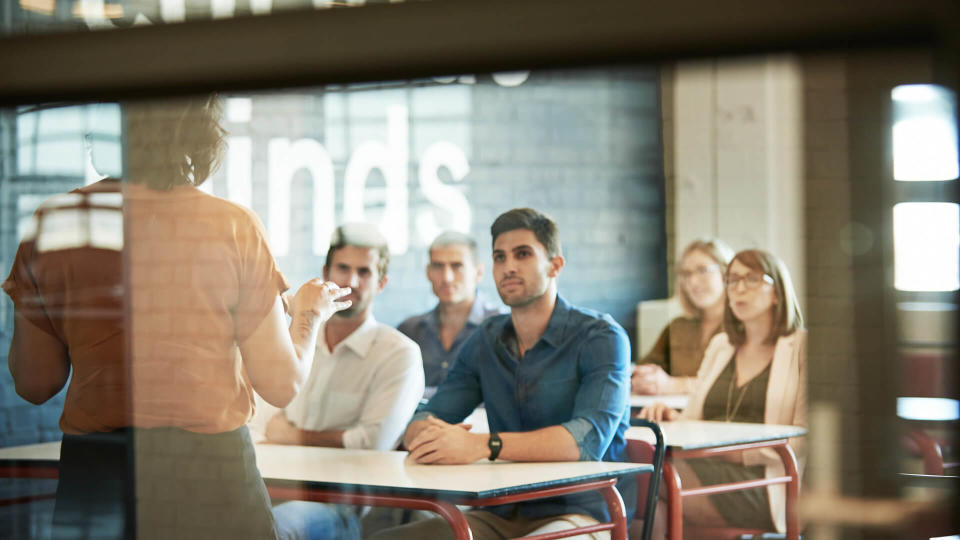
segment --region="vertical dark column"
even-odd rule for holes
[[[870,231],[874,240],[871,247],[853,257],[853,291],[856,325],[854,329],[855,359],[860,388],[859,418],[860,446],[857,458],[862,474],[862,495],[869,497],[896,497],[898,493],[896,475],[898,469],[896,445],[896,408],[898,361],[892,267],[893,255],[891,207],[890,193],[892,188],[891,109],[891,89],[903,79],[901,70],[888,70],[890,65],[906,66],[907,62],[893,61],[886,55],[864,55],[852,55],[848,62],[848,85],[851,192],[851,219]]]
[[[956,19],[942,22],[946,28],[942,33],[943,44],[935,53],[933,70],[933,81],[952,90],[956,99],[960,102],[960,23]],[[946,397],[960,401],[960,355],[958,351],[960,345],[955,340],[949,369],[942,370],[941,388],[945,389]],[[960,531],[960,496],[953,485],[952,508],[948,513],[951,517],[949,531]],[[960,204],[960,178],[949,183],[943,200]],[[952,442],[960,441],[960,421],[954,421],[945,431]],[[956,133],[960,133],[960,103],[956,103],[954,108]],[[949,302],[956,306],[960,306],[960,291],[954,291],[949,297]],[[954,317],[955,328],[953,336],[960,336],[960,317]],[[955,475],[960,473],[955,469],[945,473]],[[958,156],[960,156],[960,136],[956,141],[958,145]],[[955,452],[951,459],[957,460]]]

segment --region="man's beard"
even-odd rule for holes
[[[546,288],[538,294],[534,294],[519,298],[515,298],[510,302],[498,288],[498,294],[500,295],[501,299],[505,305],[511,308],[523,308],[533,303],[542,297],[546,292]]]
[[[352,318],[360,313],[369,305],[369,301],[362,303],[354,302],[351,306],[345,309],[336,312],[334,316],[347,319]]]

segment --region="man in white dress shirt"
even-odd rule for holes
[[[323,270],[324,279],[352,289],[342,300],[352,300],[352,305],[329,319],[320,329],[310,374],[303,388],[290,404],[271,418],[266,427],[266,442],[343,448],[389,450],[396,447],[424,392],[424,375],[419,346],[392,327],[376,322],[372,315],[373,301],[386,285],[389,254],[385,238],[372,226],[361,223],[340,226],[334,232]],[[281,530],[296,538],[338,538],[356,536],[358,527],[352,508],[312,503],[286,503],[273,509]]]

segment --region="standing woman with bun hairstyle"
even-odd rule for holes
[[[677,294],[684,310],[684,315],[676,318],[663,330],[655,344],[634,368],[630,389],[636,394],[685,394],[691,392],[707,343],[722,330],[723,313],[725,303],[724,276],[733,252],[726,244],[717,239],[694,241],[685,248],[679,260],[676,285]]]
[[[724,333],[713,338],[706,350],[688,406],[682,414],[659,403],[643,409],[639,416],[655,421],[682,419],[695,419],[807,426],[807,384],[806,333],[792,281],[784,264],[772,254],[761,250],[745,250],[736,254],[728,268],[726,279],[727,303],[724,313]],[[684,503],[684,519],[696,525],[785,530],[785,486],[780,484],[761,488],[687,499]],[[745,451],[720,457],[676,461],[675,465],[685,488],[784,475],[780,457],[771,449]],[[797,455],[801,477],[805,460],[801,439],[791,439],[790,444]]]
[[[288,329],[281,294],[289,287],[272,257],[261,221],[250,210],[197,189],[216,168],[225,146],[217,96],[124,104],[126,180],[106,179],[49,200],[34,214],[35,230],[23,238],[3,289],[14,301],[15,317],[9,364],[18,395],[37,405],[56,395],[69,380],[60,425],[63,435],[53,529],[53,538],[275,538],[275,525],[246,424],[253,414],[254,389],[270,404],[283,408],[294,396],[307,376],[321,322],[350,303],[336,300],[350,291],[315,279],[300,287],[290,306],[291,323]]]

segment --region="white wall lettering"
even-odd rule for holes
[[[250,6],[251,12],[255,15],[262,15],[269,14],[272,9],[272,0],[250,0]]]
[[[315,140],[307,138],[300,139],[292,143],[286,138],[277,138],[270,141],[268,147],[269,172],[268,177],[269,208],[268,217],[268,231],[272,248],[276,256],[286,255],[289,251],[290,227],[290,208],[291,186],[294,174],[301,169],[308,169],[313,179],[314,194],[313,207],[313,253],[324,254],[329,246],[329,240],[333,230],[334,214],[334,171],[332,162],[326,149]]]
[[[181,22],[185,21],[186,15],[185,0],[160,0],[160,13],[163,20],[168,23]]]
[[[313,178],[314,193],[312,212],[314,220],[312,250],[314,255],[325,255],[335,222],[371,221],[367,213],[365,200],[382,203],[384,210],[377,225],[388,241],[392,254],[404,254],[410,247],[410,228],[408,175],[409,161],[409,114],[406,106],[390,106],[387,111],[387,129],[385,141],[367,140],[355,146],[348,160],[344,175],[343,210],[339,220],[335,214],[335,176],[333,163],[327,149],[313,138],[303,138],[293,141],[287,138],[273,138],[268,141],[267,216],[266,225],[274,254],[281,257],[290,253],[290,227],[291,183],[296,173],[304,168]],[[454,182],[461,182],[471,171],[467,156],[461,148],[449,141],[439,141],[428,146],[419,159],[418,184],[425,198],[451,218],[442,224],[434,209],[418,210],[413,225],[420,245],[427,245],[445,228],[469,233],[472,221],[472,211],[469,201],[462,191],[441,181],[440,170],[446,168]],[[229,136],[225,167],[227,198],[248,207],[252,206],[252,170],[253,140],[245,136]],[[232,122],[246,123],[252,120],[248,102],[235,102],[232,97],[227,103],[227,119]],[[380,170],[387,184],[384,188],[367,186],[367,179],[374,169]],[[210,189],[212,181],[200,187]]]
[[[214,19],[230,18],[234,16],[236,4],[235,0],[211,0],[211,11]]]
[[[420,159],[419,176],[419,185],[425,197],[433,204],[446,210],[452,217],[453,221],[449,228],[469,234],[472,220],[470,205],[465,195],[455,188],[440,181],[439,170],[444,167],[448,169],[454,181],[459,182],[469,173],[470,167],[466,156],[462,150],[452,143],[441,141],[431,145],[425,150]],[[442,230],[433,212],[426,210],[421,210],[416,217],[417,234],[422,244],[429,244]]]
[[[226,167],[227,189],[229,199],[248,208],[252,205],[252,165],[251,161],[252,151],[252,142],[250,138],[245,136],[228,136],[227,141],[229,150],[226,159]]]
[[[409,242],[408,227],[408,182],[409,142],[407,108],[403,106],[390,106],[387,113],[387,144],[376,141],[366,141],[357,146],[347,165],[345,173],[343,209],[345,222],[367,221],[364,205],[364,196],[366,180],[373,168],[380,169],[386,182],[384,215],[378,225],[382,234],[386,237],[392,253],[399,254],[407,251]]]
[[[113,28],[113,24],[106,16],[104,2],[103,0],[80,0],[79,9],[82,15],[84,21],[91,30]]]

